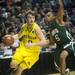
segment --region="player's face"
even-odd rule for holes
[[[27,22],[29,25],[33,25],[31,24],[35,22],[35,16],[31,14],[28,14],[27,17]]]
[[[49,22],[50,21],[52,20],[53,16],[52,12],[49,12],[45,14],[45,20]]]

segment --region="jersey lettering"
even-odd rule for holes
[[[60,41],[60,39],[58,35],[59,32],[60,31],[56,28],[52,30],[52,36],[54,36],[57,41]]]
[[[71,34],[67,31],[66,32],[68,39],[70,39],[71,41],[72,37]]]

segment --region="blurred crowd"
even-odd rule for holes
[[[56,15],[58,7],[58,3],[57,0],[0,0],[0,43],[2,39],[2,37],[6,34],[14,34],[18,33],[23,23],[27,22],[26,21],[25,13],[29,10],[34,10],[36,14],[36,21],[40,26],[41,28],[47,30],[47,26],[45,25],[44,24],[44,12],[45,10],[49,10],[53,12],[54,14],[55,15]],[[75,38],[75,0],[63,0],[64,8],[64,15],[63,19],[66,23],[66,27],[68,27],[70,32],[72,32],[72,33]]]
[[[9,46],[5,46],[2,42],[2,37],[7,34],[9,34],[13,35],[19,32],[21,28],[21,27],[26,21],[25,13],[29,10],[31,10],[35,11],[36,15],[36,21],[41,28],[44,34],[46,35],[47,32],[48,34],[48,29],[49,27],[47,26],[45,21],[46,21],[44,17],[45,15],[45,11],[48,10],[46,11],[51,11],[55,14],[53,15],[56,15],[58,7],[58,1],[56,0],[0,0],[0,60],[1,58],[1,57],[8,56],[12,56],[14,53],[16,49],[16,47],[20,46],[19,45],[19,42],[21,41],[17,40],[16,40],[14,44],[14,47]],[[71,32],[73,37],[75,38],[75,0],[61,0],[63,1],[64,9],[64,13],[63,20],[65,21],[67,29]],[[56,47],[56,43],[55,45],[49,48],[50,47],[44,47],[46,48],[42,47],[41,49],[41,53],[48,51],[50,52],[54,52],[55,49],[54,48]],[[50,49],[51,48],[53,49]]]

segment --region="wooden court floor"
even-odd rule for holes
[[[75,75],[75,71],[71,71],[70,74],[71,75]],[[61,75],[58,73],[54,74],[47,74],[50,75]]]

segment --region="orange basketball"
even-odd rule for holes
[[[13,44],[14,42],[14,38],[10,35],[5,35],[3,38],[3,43],[7,46],[9,46]]]

